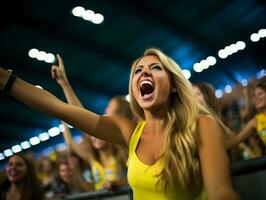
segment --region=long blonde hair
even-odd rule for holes
[[[131,70],[129,86],[129,90],[131,101],[130,101],[133,112],[145,121],[144,111],[138,104],[133,95],[132,88],[132,81],[134,74],[134,70],[140,60],[144,57],[150,55],[157,56],[165,68],[169,71],[171,84],[171,92],[169,96],[170,100],[166,118],[164,122],[166,123],[166,137],[164,143],[163,153],[164,161],[164,167],[162,171],[159,175],[159,182],[163,183],[165,190],[168,186],[172,187],[177,185],[184,189],[186,189],[189,184],[197,182],[200,187],[201,183],[200,175],[201,177],[200,166],[197,148],[198,146],[198,141],[196,132],[197,120],[201,114],[205,114],[217,119],[218,123],[224,128],[225,128],[216,116],[197,102],[193,92],[191,83],[187,80],[179,66],[171,58],[167,56],[158,49],[154,48],[145,50],[143,57],[137,59],[133,64]]]

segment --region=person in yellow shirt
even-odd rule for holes
[[[264,150],[265,152],[266,140],[266,83],[265,79],[261,79],[255,86],[253,96],[253,102],[258,113],[248,122],[238,134],[231,138],[228,144],[228,148],[238,144],[243,141],[255,134],[258,134],[259,137],[264,144]]]
[[[229,163],[225,147],[224,136],[227,129],[218,118],[201,105],[196,99],[191,84],[185,77],[181,69],[172,59],[156,48],[146,49],[143,55],[134,62],[132,66],[129,83],[130,103],[134,113],[142,120],[138,122],[119,116],[101,116],[86,109],[65,103],[59,100],[47,91],[39,89],[19,78],[14,77],[12,73],[0,68],[0,88],[29,106],[53,117],[57,117],[91,135],[111,143],[129,147],[128,170],[128,179],[133,191],[133,199],[138,200],[146,199],[159,200],[182,200],[200,198],[204,187],[207,200],[235,200],[239,199],[233,188],[229,172]]]

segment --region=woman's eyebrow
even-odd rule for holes
[[[150,63],[149,66],[150,67],[154,65],[160,64],[161,66],[161,63],[157,62],[155,63]],[[136,68],[143,68],[145,66],[143,65],[140,65],[136,66]]]

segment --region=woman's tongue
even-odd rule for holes
[[[140,86],[140,91],[143,98],[143,99],[147,99],[151,97],[153,93],[154,89],[154,88],[151,84],[145,83]]]

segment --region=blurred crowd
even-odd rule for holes
[[[105,190],[115,190],[122,186],[127,185],[127,169],[126,165],[127,159],[127,148],[110,144],[104,141],[84,134],[81,143],[75,143],[70,130],[66,124],[64,124],[65,129],[63,134],[65,141],[68,145],[68,149],[63,151],[54,152],[47,156],[43,156],[36,158],[30,154],[16,154],[9,158],[5,171],[0,171],[0,199],[6,200],[50,199],[61,198],[71,194],[94,191]],[[251,80],[247,86],[237,85],[233,88],[231,93],[225,94],[218,100],[215,96],[215,92],[212,86],[207,83],[201,83],[193,84],[196,96],[202,105],[218,115],[223,122],[228,126],[232,134],[227,137],[227,148],[231,161],[235,161],[243,159],[251,159],[265,155],[266,135],[266,77]],[[129,103],[122,97],[118,96],[111,99],[106,109],[106,115],[122,115],[132,119],[138,120],[131,112]]]

